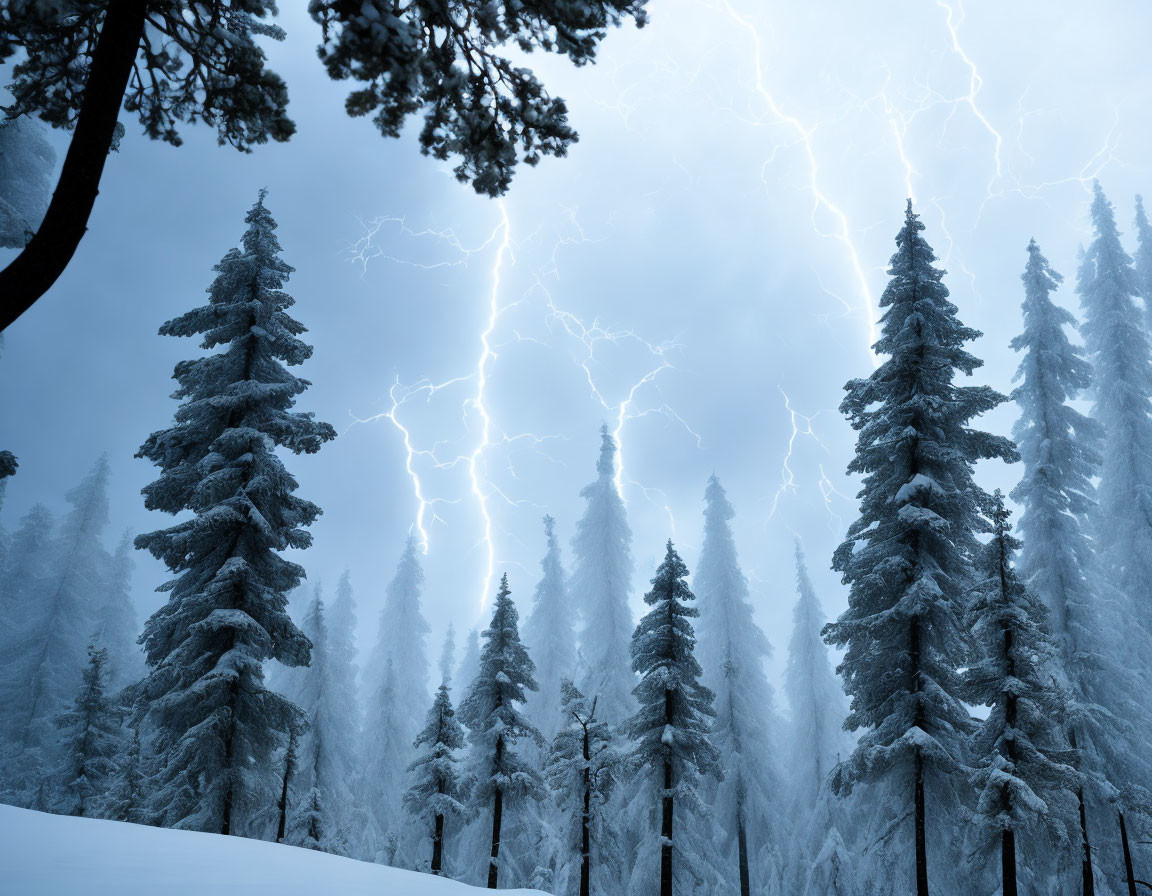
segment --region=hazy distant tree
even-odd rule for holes
[[[977,796],[978,823],[1000,849],[1003,896],[1017,896],[1018,838],[1029,834],[1023,877],[1044,882],[1049,858],[1040,847],[1044,833],[1050,830],[1063,845],[1076,826],[1077,805],[1074,795],[1080,777],[1066,761],[1069,755],[1062,726],[1066,697],[1054,683],[1051,671],[1057,655],[1046,624],[1047,609],[1018,578],[1013,561],[1021,543],[1013,536],[1002,494],[996,491],[990,516],[993,529],[991,540],[981,548],[977,563],[977,580],[965,618],[977,642],[977,656],[963,675],[971,704],[991,707],[974,736],[971,750],[974,767],[970,777]]]
[[[109,690],[114,693],[139,679],[144,670],[143,656],[137,642],[139,630],[135,603],[132,594],[132,578],[135,566],[132,556],[133,547],[131,534],[126,530],[115,553],[109,560],[101,595],[96,611],[95,643],[109,651],[106,673]]]
[[[686,818],[702,810],[698,795],[704,778],[722,779],[721,755],[709,738],[713,716],[713,693],[699,681],[703,671],[695,657],[696,638],[690,620],[698,616],[694,596],[686,582],[687,568],[669,540],[665,556],[644,599],[651,608],[636,627],[631,646],[633,669],[641,679],[634,690],[640,709],[627,725],[633,743],[628,759],[630,765],[644,780],[660,803],[660,864],[658,876],[661,896],[672,896],[674,883],[700,871],[684,867],[686,848],[702,831],[685,824]],[[676,837],[673,824],[677,797],[681,806],[680,836]],[[638,868],[634,873],[651,878],[649,870]]]
[[[451,686],[455,669],[456,638],[454,625],[450,622],[446,630],[438,666],[441,684]]]
[[[1144,208],[1142,196],[1136,195],[1136,230],[1138,242],[1138,248],[1134,255],[1134,265],[1137,275],[1139,288],[1144,305],[1146,328],[1152,334],[1152,228]]]
[[[719,849],[737,870],[741,896],[761,891],[769,881],[779,877],[777,846],[783,815],[779,761],[779,723],[774,704],[774,693],[764,673],[764,659],[771,654],[771,646],[754,618],[746,579],[740,566],[730,523],[736,514],[719,480],[713,475],[706,484],[703,545],[692,586],[699,603],[696,652],[703,670],[702,681],[714,694],[715,719],[710,738],[719,751],[723,778],[710,802],[724,836]]]
[[[62,752],[60,766],[57,772],[58,793],[54,809],[63,814],[101,817],[116,772],[117,758],[124,745],[121,736],[120,720],[106,693],[104,673],[107,651],[90,646],[88,650],[89,662],[83,673],[83,682],[70,711],[60,715],[54,720],[62,733]]]
[[[271,760],[284,735],[297,722],[298,709],[264,685],[263,661],[273,658],[289,666],[307,663],[310,645],[286,612],[287,593],[298,585],[305,571],[279,552],[309,547],[312,538],[305,528],[321,514],[318,506],[293,494],[298,486],[275,449],[313,453],[336,434],[332,427],[291,408],[309,384],[286,369],[308,359],[312,348],[298,338],[306,329],[286,313],[295,301],[281,289],[292,269],[280,258],[275,226],[262,194],[247,216],[242,248],[230,250],[216,267],[218,275],[209,289],[209,303],[165,323],[162,335],[201,336],[204,350],[223,349],[176,365],[177,398],[181,400],[173,427],[151,434],[138,453],[161,466],[160,477],[144,489],[146,507],[174,514],[191,510],[191,516],[166,529],[138,536],[135,543],[166,563],[177,577],[160,587],[171,597],[148,621],[142,637],[150,670],[139,695],[150,719],[158,765],[152,794],[163,825],[233,834],[243,832],[245,821],[273,805],[280,777]]]
[[[584,672],[581,691],[597,695],[603,720],[616,725],[634,713],[635,701],[631,693],[636,684],[628,651],[634,622],[629,606],[633,566],[630,532],[623,502],[615,482],[616,443],[606,425],[601,428],[601,446],[597,467],[597,479],[582,490],[581,495],[587,502],[585,513],[578,523],[572,540],[573,570],[568,590],[582,617],[580,642]]]
[[[546,739],[552,738],[567,721],[562,705],[563,697],[562,680],[574,676],[576,663],[575,636],[573,616],[561,561],[559,542],[555,533],[555,521],[550,515],[543,519],[547,551],[541,563],[543,575],[535,590],[532,610],[524,625],[524,642],[535,663],[539,691],[528,699],[527,710]]]
[[[558,879],[564,895],[590,896],[594,877],[598,882],[596,892],[608,892],[613,881],[618,879],[626,860],[622,853],[617,821],[612,814],[610,803],[621,759],[612,729],[596,715],[597,701],[587,699],[568,678],[561,681],[563,714],[567,721],[554,737],[546,764],[546,774],[553,796],[564,819],[564,853],[560,858]],[[578,860],[579,872],[572,867]]]
[[[546,793],[540,773],[513,748],[524,739],[543,747],[541,734],[520,709],[526,698],[526,692],[537,690],[534,665],[520,639],[517,612],[511,596],[506,573],[501,580],[490,625],[484,632],[479,670],[460,706],[460,719],[468,726],[474,766],[478,777],[473,794],[473,805],[492,805],[492,835],[487,877],[487,888],[496,889],[498,885],[501,839],[505,801],[512,804],[528,800],[539,801]]]
[[[0,758],[8,755],[18,743],[18,706],[14,691],[22,687],[19,660],[27,646],[22,630],[31,609],[38,609],[44,600],[51,576],[51,555],[54,522],[51,513],[41,504],[34,504],[10,538],[7,560],[0,583]],[[0,780],[0,792],[10,783]]]
[[[11,737],[10,761],[5,763],[5,784],[24,793],[16,798],[27,804],[39,782],[58,761],[59,734],[55,720],[73,704],[88,662],[86,649],[96,622],[96,602],[104,586],[108,557],[101,540],[108,521],[108,461],[102,457],[84,479],[65,496],[71,507],[56,536],[47,545],[22,543],[22,536],[42,537],[38,529],[17,533],[15,549],[32,555],[18,558],[14,566],[28,566],[13,571],[14,585],[21,590],[8,605],[13,629],[0,666],[0,680],[5,726]],[[37,513],[33,526],[44,523]]]
[[[467,691],[479,670],[480,654],[479,634],[476,628],[469,631],[465,644],[465,650],[455,677],[459,681],[463,694]]]
[[[1005,398],[988,387],[960,387],[954,381],[958,373],[969,375],[983,363],[962,348],[981,334],[961,324],[930,247],[920,234],[924,227],[909,202],[881,302],[885,311],[876,351],[887,357],[868,378],[850,381],[841,409],[859,435],[849,473],[863,475],[860,511],[832,562],[850,588],[847,612],[825,629],[830,643],[847,649],[840,669],[852,700],[847,728],[865,731],[851,757],[836,769],[834,785],[843,794],[859,783],[885,785],[877,795],[884,826],[906,816],[913,821],[912,859],[917,896],[928,895],[928,813],[931,805],[934,826],[953,829],[940,818],[963,775],[962,748],[972,725],[958,669],[966,663],[970,641],[961,621],[977,534],[986,527],[979,513],[988,497],[973,480],[973,468],[980,458],[1016,458],[1016,449],[1009,441],[969,427],[972,418],[999,405]]]
[[[278,12],[274,0],[149,3],[144,0],[70,0],[66,3],[28,0],[0,5],[0,63],[24,51],[12,70],[10,118],[27,113],[75,133],[44,222],[23,253],[0,274],[0,294],[6,299],[0,319],[2,330],[51,286],[70,260],[86,228],[108,154],[117,139],[120,109],[135,113],[148,137],[180,145],[179,124],[203,122],[217,128],[219,142],[247,151],[255,144],[289,139],[296,127],[287,114],[288,90],[279,76],[267,69],[260,38],[283,39],[284,31],[268,20]],[[563,156],[576,140],[563,99],[550,97],[532,71],[500,55],[506,46],[557,53],[580,65],[591,62],[607,29],[629,18],[645,24],[644,0],[560,0],[483,4],[469,0],[398,2],[394,0],[309,0],[309,12],[322,29],[321,58],[331,78],[359,82],[344,104],[350,116],[370,115],[384,136],[398,137],[408,117],[421,114],[420,151],[441,160],[458,157],[455,175],[491,197],[505,193],[518,163],[536,164],[543,155]]]
[[[442,873],[446,819],[461,818],[466,812],[464,779],[457,767],[460,761],[456,753],[466,744],[464,730],[456,718],[449,694],[448,684],[444,682],[439,687],[425,726],[414,742],[417,758],[408,769],[412,783],[404,796],[404,806],[409,813],[432,825],[432,854],[429,869],[434,876]]]
[[[388,658],[380,683],[369,702],[363,739],[364,753],[361,763],[361,783],[359,788],[375,826],[373,837],[373,860],[381,861],[382,849],[395,850],[403,821],[399,814],[406,785],[406,771],[413,754],[413,740],[405,739],[408,727],[403,708],[407,703],[399,688],[394,663]],[[384,846],[391,839],[391,846]]]

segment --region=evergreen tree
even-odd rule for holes
[[[15,747],[4,777],[20,803],[27,805],[39,783],[59,761],[57,718],[72,706],[87,664],[86,649],[96,623],[96,601],[104,585],[108,556],[100,540],[108,521],[108,461],[102,456],[82,482],[65,496],[71,507],[58,533],[40,559],[29,557],[27,562],[45,587],[23,594],[32,601],[13,606],[16,625],[2,671],[4,712]],[[29,579],[24,585],[15,584],[23,590],[35,583]]]
[[[118,763],[118,771],[110,796],[107,815],[110,819],[133,823],[146,823],[147,819],[145,802],[146,796],[143,766],[142,744],[138,729],[133,728],[127,745],[127,749]]]
[[[1144,304],[1146,330],[1152,334],[1152,226],[1149,222],[1144,208],[1142,196],[1136,195],[1136,225],[1138,248],[1134,256],[1134,263],[1140,291]]]
[[[418,752],[417,758],[408,768],[412,783],[404,797],[404,805],[409,813],[432,827],[432,850],[430,872],[439,876],[443,870],[443,852],[446,819],[462,817],[466,813],[464,783],[457,767],[459,760],[456,754],[465,744],[464,730],[456,718],[450,697],[448,683],[444,682],[439,687],[424,728],[416,738],[414,745]]]
[[[524,626],[524,642],[535,662],[540,689],[537,694],[529,698],[528,711],[546,739],[553,737],[567,721],[562,706],[563,696],[562,681],[575,675],[575,632],[561,560],[559,543],[555,533],[555,521],[550,515],[543,519],[547,551],[541,563],[543,575],[536,587],[533,599],[533,608]]]
[[[456,642],[454,625],[450,622],[446,630],[438,667],[441,679],[441,684],[451,686],[455,665],[455,656]]]
[[[110,559],[96,616],[95,643],[108,650],[107,677],[109,690],[115,693],[139,679],[144,671],[143,657],[137,643],[139,631],[136,609],[132,594],[132,578],[135,566],[132,556],[132,540],[129,532],[125,532],[115,553]]]
[[[793,626],[784,683],[791,710],[791,758],[789,763],[791,790],[798,805],[807,810],[814,808],[833,768],[846,754],[848,741],[843,732],[843,723],[847,710],[839,680],[833,671],[821,633],[825,620],[824,612],[810,580],[801,543],[797,538],[795,548],[797,600],[793,610]]]
[[[554,737],[546,765],[547,779],[560,812],[567,821],[565,836],[565,853],[561,858],[557,893],[589,896],[595,878],[597,892],[609,892],[625,860],[621,853],[617,826],[609,805],[619,769],[620,759],[611,728],[597,717],[597,700],[588,701],[569,679],[561,681],[563,714],[567,722]],[[578,873],[572,866],[579,861]]]
[[[106,650],[90,646],[88,650],[89,662],[83,673],[83,682],[71,710],[58,716],[55,724],[63,731],[61,764],[57,773],[58,785],[58,800],[53,808],[62,814],[100,817],[118,766],[116,760],[123,745],[119,718],[106,695],[105,680]]]
[[[701,810],[697,795],[703,777],[722,778],[721,755],[709,739],[711,721],[714,716],[712,692],[699,681],[702,671],[695,657],[696,640],[690,620],[700,613],[690,602],[696,600],[685,580],[689,572],[669,539],[665,558],[652,581],[652,588],[643,599],[652,608],[640,621],[631,640],[632,666],[640,679],[634,691],[640,708],[627,727],[634,742],[629,764],[650,782],[661,803],[660,850],[660,895],[670,896],[681,871],[673,863],[674,854],[683,851],[689,840],[682,831],[680,839],[674,839],[675,798],[681,798],[682,822],[685,808],[692,812]]]
[[[1061,728],[1066,695],[1053,684],[1051,669],[1057,655],[1046,625],[1046,608],[1020,581],[1013,564],[1020,542],[1013,536],[1002,494],[996,491],[991,511],[992,539],[979,550],[975,591],[967,610],[967,624],[977,643],[976,659],[964,674],[970,703],[991,707],[988,715],[974,735],[971,752],[976,763],[970,778],[977,795],[977,812],[982,826],[1000,841],[1003,895],[1017,895],[1017,837],[1045,825],[1062,840],[1075,826],[1076,803],[1073,794],[1079,779],[1074,769],[1063,761],[1067,748]],[[1027,865],[1041,882],[1048,878],[1035,839]]]
[[[777,834],[782,818],[781,782],[778,761],[779,723],[774,706],[774,695],[762,667],[772,648],[754,618],[746,579],[740,567],[730,522],[736,515],[719,480],[713,475],[706,484],[703,545],[693,587],[700,602],[697,651],[703,671],[702,682],[714,693],[715,720],[710,738],[720,753],[724,778],[710,801],[723,833],[720,851],[737,870],[741,896],[749,896],[754,885],[758,892],[779,876]]]
[[[409,534],[395,574],[386,589],[384,605],[380,615],[378,639],[366,671],[366,681],[371,695],[382,686],[387,663],[392,663],[397,713],[388,723],[399,727],[397,737],[408,748],[418,732],[429,701],[429,665],[426,652],[426,641],[430,628],[423,615],[421,605],[424,577],[419,558],[419,542]],[[411,758],[410,753],[401,756],[401,769],[406,768]]]
[[[387,659],[382,680],[369,706],[364,735],[365,754],[361,764],[362,778],[360,789],[371,817],[374,830],[370,840],[374,845],[371,854],[372,860],[392,864],[387,855],[394,852],[400,836],[400,807],[405,788],[405,776],[412,752],[412,741],[404,741],[402,709],[404,703],[399,692],[392,659]]]
[[[909,202],[880,306],[886,309],[876,352],[889,357],[866,379],[850,381],[841,409],[859,435],[849,472],[864,475],[860,511],[832,563],[850,589],[848,610],[825,630],[830,642],[847,649],[840,669],[851,701],[848,730],[866,730],[850,758],[835,770],[834,787],[846,794],[858,783],[883,783],[887,792],[878,794],[886,822],[906,815],[914,820],[915,887],[919,896],[928,894],[928,806],[940,813],[963,775],[961,749],[972,724],[964,703],[958,668],[966,663],[969,644],[961,619],[977,534],[986,526],[979,514],[988,497],[973,480],[973,467],[979,458],[1015,458],[1012,443],[971,428],[968,421],[1005,400],[990,388],[956,386],[957,371],[969,375],[982,363],[962,347],[980,334],[960,323],[930,246],[920,234],[924,227]]]
[[[304,621],[304,633],[312,644],[311,659],[298,692],[290,695],[303,714],[307,727],[300,738],[294,770],[296,797],[293,801],[303,811],[295,825],[294,836],[297,844],[324,851],[346,852],[349,838],[354,834],[350,810],[353,803],[351,783],[356,765],[356,728],[352,713],[351,695],[344,690],[346,682],[333,651],[322,597],[318,591]]]
[[[1085,315],[1084,336],[1095,373],[1094,415],[1104,433],[1097,506],[1093,535],[1098,565],[1106,582],[1129,600],[1137,621],[1152,633],[1152,495],[1152,353],[1142,315],[1136,303],[1141,288],[1130,258],[1121,245],[1112,207],[1097,182],[1091,211],[1095,235],[1080,269],[1077,288]]]
[[[190,510],[193,515],[171,527],[136,537],[136,544],[163,561],[178,576],[161,587],[171,597],[148,621],[142,637],[150,670],[140,692],[155,732],[154,745],[159,761],[152,791],[161,824],[230,834],[245,831],[245,822],[273,804],[278,782],[271,759],[282,737],[297,720],[297,709],[264,685],[263,660],[275,659],[289,666],[307,663],[310,644],[286,614],[287,593],[299,584],[305,571],[278,552],[311,544],[306,528],[320,515],[320,507],[295,495],[297,484],[274,449],[279,446],[296,453],[313,453],[336,434],[333,428],[291,408],[309,384],[286,368],[307,361],[312,349],[298,338],[305,328],[287,314],[294,301],[281,288],[293,269],[280,258],[274,223],[261,195],[247,216],[242,248],[230,250],[216,267],[218,275],[209,290],[209,303],[164,324],[161,334],[179,336],[203,335],[203,348],[224,350],[176,365],[179,406],[174,426],[151,435],[138,452],[161,467],[160,477],[144,489],[146,507],[174,514]]]
[[[1032,240],[1024,275],[1023,332],[1011,342],[1014,350],[1024,352],[1016,377],[1019,383],[1011,396],[1022,412],[1013,430],[1021,455],[1025,473],[1011,496],[1024,507],[1019,526],[1023,541],[1018,567],[1022,582],[1046,606],[1058,658],[1053,670],[1068,697],[1065,715],[1069,737],[1078,744],[1076,765],[1093,781],[1098,795],[1116,792],[1106,779],[1126,764],[1120,720],[1139,716],[1131,704],[1136,691],[1128,673],[1117,660],[1108,634],[1118,620],[1090,586],[1086,574],[1093,562],[1092,545],[1084,529],[1095,508],[1095,490],[1092,480],[1099,470],[1101,429],[1096,421],[1079,413],[1070,403],[1089,388],[1093,373],[1081,350],[1072,345],[1064,329],[1076,327],[1073,316],[1050,299],[1062,280]],[[1086,825],[1081,830],[1080,852],[1084,892],[1092,893],[1091,849]]]
[[[460,718],[468,727],[474,762],[478,777],[473,795],[476,806],[492,802],[492,836],[487,878],[487,888],[496,889],[498,884],[502,825],[505,801],[512,805],[528,800],[539,801],[545,794],[543,781],[538,771],[514,750],[517,743],[523,739],[543,747],[541,734],[519,708],[526,701],[526,692],[537,690],[534,665],[520,639],[518,628],[518,613],[510,595],[507,574],[503,575],[496,599],[491,624],[483,633],[484,644],[481,652],[479,670],[460,708]]]
[[[629,645],[633,623],[628,603],[632,577],[631,534],[626,518],[624,504],[615,483],[616,444],[606,425],[601,428],[601,447],[597,468],[598,478],[580,492],[588,505],[572,540],[574,563],[569,591],[582,616],[581,649],[584,672],[582,692],[597,695],[603,720],[611,724],[618,724],[634,712],[635,702],[631,695],[636,682],[630,666]]]
[[[471,685],[479,671],[480,663],[480,653],[479,632],[474,628],[469,631],[465,645],[465,651],[459,666],[456,677],[465,689]]]

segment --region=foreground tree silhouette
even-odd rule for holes
[[[881,299],[883,330],[874,350],[889,357],[866,379],[850,381],[841,409],[859,435],[849,472],[863,475],[859,517],[834,555],[833,565],[850,589],[848,610],[825,629],[828,642],[847,649],[840,668],[852,706],[845,727],[866,730],[850,758],[836,769],[832,785],[843,794],[859,782],[891,787],[890,806],[910,805],[914,826],[915,879],[918,896],[928,895],[927,824],[928,794],[938,803],[963,775],[961,753],[965,735],[973,729],[958,670],[965,662],[969,641],[960,621],[978,532],[986,528],[979,511],[989,499],[973,480],[973,467],[979,458],[1016,458],[1012,442],[969,428],[969,420],[1003,402],[1003,396],[987,387],[959,387],[953,381],[958,372],[970,374],[983,363],[962,348],[980,334],[960,323],[932,251],[921,235],[923,225],[909,203],[888,273],[892,277]]]
[[[288,90],[280,77],[267,69],[259,38],[283,39],[284,31],[268,21],[277,13],[275,0],[171,0],[162,4],[143,0],[26,0],[0,5],[0,64],[23,49],[27,57],[13,68],[11,119],[25,113],[74,131],[57,187],[43,222],[23,252],[0,275],[0,329],[5,328],[49,289],[70,261],[86,229],[106,160],[116,138],[120,108],[137,114],[147,136],[179,146],[178,124],[201,122],[216,126],[220,141],[247,152],[253,145],[290,139],[296,127],[287,114]],[[323,30],[319,54],[331,78],[360,82],[345,102],[350,116],[370,115],[384,136],[397,137],[409,116],[423,112],[420,151],[441,160],[457,157],[456,177],[489,197],[504,194],[520,161],[534,166],[543,155],[563,156],[579,136],[568,124],[565,101],[549,96],[532,72],[499,55],[505,46],[558,53],[579,66],[592,61],[608,27],[630,18],[645,24],[645,0],[536,0],[484,3],[473,0],[311,0],[308,11]]]
[[[309,358],[312,348],[298,338],[306,329],[286,313],[295,301],[280,289],[292,270],[280,257],[275,225],[261,197],[249,214],[242,248],[230,250],[219,264],[208,303],[166,323],[160,333],[179,336],[203,334],[202,348],[224,350],[176,365],[180,404],[173,427],[151,434],[138,453],[161,466],[160,478],[143,489],[147,508],[193,515],[171,527],[139,536],[135,543],[166,563],[178,577],[160,587],[172,596],[147,622],[142,639],[150,669],[139,694],[153,726],[158,771],[151,790],[160,825],[232,834],[243,830],[238,812],[270,804],[279,783],[272,759],[281,735],[299,724],[299,709],[265,686],[262,663],[272,657],[291,667],[309,662],[309,642],[288,616],[286,594],[302,580],[305,571],[278,552],[309,547],[312,538],[305,530],[322,510],[294,494],[297,484],[276,452],[276,447],[312,454],[335,435],[333,428],[291,408],[309,384],[286,369]]]

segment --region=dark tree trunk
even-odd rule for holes
[[[1005,829],[1002,833],[1002,886],[1003,896],[1018,896],[1017,881],[1015,837],[1013,829]]]
[[[48,291],[67,266],[85,232],[111,145],[119,112],[143,35],[147,8],[147,0],[117,0],[106,5],[107,10],[91,63],[80,111],[58,183],[44,219],[31,241],[7,267],[0,271],[0,331],[6,328]]]
[[[497,788],[495,792],[490,860],[488,875],[487,888],[496,890],[498,886],[498,857],[500,842],[500,835],[502,820],[502,791]]]
[[[290,780],[293,770],[293,756],[295,745],[295,733],[290,733],[288,750],[285,759],[285,766],[280,799],[278,805],[278,824],[276,842],[283,843],[286,833],[286,820],[288,801],[288,792]]]
[[[498,859],[502,821],[503,795],[500,788],[495,788],[490,860],[487,887],[491,889],[497,889],[498,883]],[[503,738],[497,736],[496,747],[495,768],[500,769],[502,764]]]
[[[590,896],[590,802],[591,790],[590,767],[590,749],[588,727],[588,723],[583,723],[583,758],[585,762],[583,773],[583,812],[581,820],[581,863],[580,896]]]
[[[914,791],[915,813],[915,845],[916,879],[917,896],[929,896],[926,849],[925,800],[924,786],[923,759],[918,748],[915,753],[915,778]]]
[[[1118,811],[1118,816],[1122,842],[1122,846],[1128,892],[1129,896],[1137,896],[1137,892],[1130,848],[1126,827],[1125,817],[1122,811]]]
[[[1082,896],[1095,896],[1091,851],[1086,820],[1086,809],[1084,797],[1083,785],[1077,787],[1077,794],[1082,845]],[[1074,730],[1070,730],[1069,735],[1070,744],[1074,751],[1078,751],[1076,735]]]
[[[663,802],[661,864],[661,881],[660,896],[672,896],[673,891],[672,880],[673,799],[672,793],[673,781],[673,773],[671,759],[664,759],[664,791]]]
[[[750,878],[746,831],[743,813],[743,806],[737,808],[737,825],[739,869],[741,896],[750,896]]]
[[[440,875],[442,867],[442,854],[444,823],[444,817],[442,813],[435,816],[435,827],[433,839],[433,851],[430,871],[434,875]]]

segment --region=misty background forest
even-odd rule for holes
[[[707,0],[494,3],[313,0],[278,12],[271,3],[0,2],[0,306],[0,802],[25,810],[268,841],[492,888],[587,894],[1102,894],[1152,891],[1152,709],[1152,229],[1140,193],[1151,188],[1145,40],[1152,11],[1120,0],[1073,12],[1028,0],[996,10],[945,0],[877,11],[839,0],[786,9]]]

